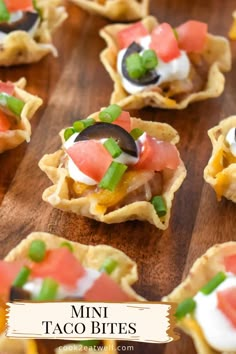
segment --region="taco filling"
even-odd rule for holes
[[[225,272],[219,272],[206,284],[205,284],[193,298],[188,298],[179,304],[176,313],[177,320],[182,320],[184,318],[194,318],[197,322],[201,329],[205,339],[210,347],[220,352],[236,352],[236,254],[233,254],[224,258]]]
[[[32,38],[34,37],[40,24],[41,20],[41,15],[37,6],[37,2],[30,0],[19,1],[15,0],[0,0],[0,43],[4,41],[5,37],[9,34],[14,31],[24,31],[28,33]]]
[[[180,163],[179,153],[174,145],[166,141],[161,141],[151,136],[144,131],[138,128],[131,129],[131,119],[128,112],[122,111],[120,107],[114,104],[106,108],[100,112],[98,122],[91,118],[75,122],[73,126],[64,131],[65,142],[63,147],[65,152],[61,160],[62,165],[67,168],[69,176],[68,180],[71,198],[88,197],[96,213],[104,214],[132,203],[139,201],[148,201],[153,204],[157,214],[162,218],[166,213],[166,203],[162,196],[163,190],[163,173],[169,171],[170,174],[177,169]]]
[[[124,29],[117,33],[117,42],[119,47],[119,51],[117,57],[117,70],[120,76],[123,87],[128,94],[135,94],[147,90],[156,91],[167,97],[174,98],[177,102],[183,99],[189,94],[203,90],[206,84],[208,76],[209,65],[201,54],[205,47],[207,40],[207,24],[196,21],[188,21],[174,30],[168,23],[163,23],[156,26],[150,34],[141,21]]]
[[[16,97],[15,88],[14,84],[10,82],[5,83],[0,81],[0,134],[6,132],[10,130],[21,129],[21,113],[24,107],[25,102],[20,99]]]

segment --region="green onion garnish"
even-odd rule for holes
[[[66,142],[75,132],[76,131],[72,128],[68,128],[66,130],[65,128],[64,134],[64,138]]]
[[[63,241],[60,245],[60,247],[66,247],[67,248],[73,253],[74,250],[72,245],[70,245],[72,244],[66,241],[64,243]]]
[[[105,189],[107,189],[111,191],[115,191],[114,190],[120,181],[127,168],[127,166],[121,163],[119,163],[115,161],[113,161],[109,167],[106,173],[99,184],[99,187]]]
[[[129,76],[133,79],[138,79],[142,77],[145,74],[146,70],[143,64],[143,62],[141,56],[137,53],[133,53],[126,58],[126,68]]]
[[[102,265],[99,270],[100,272],[104,272],[108,274],[111,274],[115,269],[118,265],[118,262],[115,260],[111,258],[107,258]]]
[[[223,272],[219,272],[205,285],[200,289],[200,293],[201,292],[206,295],[207,295],[213,292],[226,278],[226,274]]]
[[[33,6],[36,12],[38,12],[39,15],[42,20],[43,17],[42,12],[40,8],[38,7],[37,0],[33,0],[33,2],[32,0]]]
[[[29,258],[35,262],[40,262],[45,258],[46,252],[46,245],[44,241],[40,240],[33,240],[30,245],[28,253]]]
[[[134,138],[132,139],[137,140],[144,132],[144,131],[138,128],[134,128],[130,133],[130,135]]]
[[[115,104],[113,104],[104,109],[99,113],[99,118],[102,122],[111,123],[115,120],[121,115],[122,111],[121,107]]]
[[[153,50],[147,49],[149,50],[145,50],[142,55],[142,62],[145,69],[150,70],[154,69],[158,64],[158,59],[156,54],[154,50]]]
[[[151,202],[155,209],[158,216],[161,217],[165,216],[167,212],[166,204],[164,198],[161,196],[154,196],[151,201]]]
[[[194,311],[196,307],[196,303],[194,299],[192,298],[187,298],[178,305],[175,315],[178,320],[180,320],[188,314],[193,312]]]
[[[177,30],[174,28],[173,27],[173,32],[176,39],[178,42],[179,36]]]
[[[111,138],[107,139],[104,143],[105,144],[103,144],[106,149],[111,155],[114,158],[116,158],[121,155],[122,151],[119,146],[113,138]]]
[[[17,275],[14,281],[13,282],[13,286],[18,287],[22,287],[27,281],[31,272],[31,271],[28,267],[24,266],[23,266]]]
[[[25,104],[23,101],[15,97],[4,93],[0,93],[0,104],[6,107],[14,114],[18,116],[20,116],[22,111]]]
[[[86,118],[88,119],[80,120],[79,120],[73,123],[73,127],[75,131],[76,132],[80,132],[89,126],[93,125],[95,122],[96,121],[92,118]]]
[[[8,10],[4,1],[2,0],[0,0],[0,22],[8,22],[10,19],[10,14]]]
[[[94,347],[100,344],[100,341],[98,340],[85,340],[77,342],[81,345],[82,345],[86,347]]]
[[[56,298],[59,285],[54,279],[49,278],[45,278],[43,281],[41,289],[39,294],[36,298],[36,300],[41,301],[46,301],[55,300]]]

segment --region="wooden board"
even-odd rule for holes
[[[16,244],[32,231],[47,231],[88,244],[108,244],[125,252],[138,263],[139,279],[135,287],[138,292],[149,300],[158,300],[172,290],[187,273],[194,260],[215,243],[236,239],[236,205],[225,200],[217,204],[215,194],[202,178],[203,170],[210,156],[211,145],[207,136],[207,130],[223,118],[236,113],[235,87],[236,73],[236,65],[226,76],[227,80],[224,94],[219,98],[193,104],[183,111],[167,111],[149,108],[131,113],[144,119],[170,123],[179,133],[181,138],[179,149],[188,171],[188,176],[176,196],[173,207],[170,225],[167,231],[161,232],[150,224],[136,221],[115,225],[105,225],[89,219],[58,211],[42,201],[41,196],[44,189],[50,185],[49,179],[39,170],[37,163],[43,154],[52,152],[60,147],[59,130],[77,119],[86,117],[91,113],[108,104],[113,85],[99,60],[99,54],[104,47],[104,42],[98,35],[98,30],[109,22],[104,19],[90,15],[71,4],[67,4],[69,18],[55,35],[55,43],[59,50],[60,55],[57,60],[49,56],[37,64],[6,69],[0,69],[0,79],[5,80],[16,80],[22,76],[27,78],[29,91],[37,94],[44,99],[44,105],[33,120],[33,134],[30,144],[24,144],[13,150],[0,155],[0,258],[4,257]],[[232,21],[231,14],[235,6],[235,0],[226,0],[223,5],[217,0],[199,0],[195,1],[181,0],[153,0],[151,4],[151,13],[157,16],[160,22],[167,21],[175,26],[191,18],[209,22],[209,32],[226,36]],[[191,340],[183,335],[180,341],[166,346],[147,344],[134,344],[136,354],[143,354],[186,354],[195,353]],[[42,342],[40,346],[40,353],[51,354],[54,343]],[[236,59],[236,41],[232,46],[234,64]]]

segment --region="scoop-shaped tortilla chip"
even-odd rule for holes
[[[13,149],[24,141],[30,142],[31,128],[30,121],[39,107],[41,106],[43,102],[41,98],[33,95],[24,90],[26,84],[26,80],[23,78],[14,84],[15,86],[15,96],[20,99],[25,103],[24,107],[21,113],[20,122],[18,125],[17,129],[11,130],[4,132],[0,132],[0,153],[6,150]]]
[[[164,301],[169,301],[179,303],[188,298],[196,295],[200,289],[214,277],[219,271],[225,271],[224,262],[224,257],[231,255],[236,254],[236,242],[226,242],[228,243],[218,244],[212,247],[194,263],[187,277],[173,292],[162,299]],[[194,342],[196,349],[199,354],[218,354],[220,353],[209,346],[199,325],[193,316],[187,316],[177,323],[178,327],[191,336]],[[236,354],[227,352],[221,354]]]
[[[131,21],[139,19],[144,17],[148,15],[149,5],[149,0],[91,0],[71,0],[77,5],[78,5],[85,10],[90,12],[94,14],[98,14],[102,16],[106,17],[114,21]]]
[[[204,177],[205,181],[211,185],[216,192],[218,199],[220,200],[222,196],[236,203],[236,158],[231,154],[230,150],[225,141],[225,138],[228,132],[232,128],[236,128],[236,116],[231,116],[221,121],[219,124],[208,131],[208,134],[212,143],[213,148],[212,155],[204,171]]]
[[[18,30],[11,32],[4,38],[0,44],[0,66],[9,66],[21,64],[26,64],[36,62],[40,60],[49,53],[51,53],[55,56],[57,56],[57,50],[52,43],[52,35],[55,29],[68,17],[65,8],[61,6],[62,0],[37,0],[37,7],[40,9],[43,19],[42,19],[33,39],[28,32]]]
[[[91,246],[69,241],[64,238],[51,234],[43,232],[33,232],[17,246],[6,256],[5,260],[10,262],[27,258],[29,247],[32,241],[38,239],[42,240],[46,243],[47,249],[59,248],[62,242],[69,242],[73,248],[73,252],[76,258],[86,267],[94,269],[100,269],[105,259],[110,258],[114,259],[118,264],[116,268],[110,276],[118,283],[125,292],[138,301],[145,300],[135,292],[130,286],[138,280],[137,267],[135,262],[133,261],[121,251],[109,246],[103,245]],[[3,336],[0,339],[0,350],[7,350],[3,348],[12,348],[7,351],[8,354],[37,354],[37,350],[33,351],[34,345],[29,341],[10,340]],[[98,350],[104,354],[116,354],[116,341],[111,340],[102,341],[104,346],[104,351]],[[57,349],[56,354],[78,353],[72,345],[68,344]],[[31,351],[24,349],[27,347],[31,348]]]
[[[118,24],[105,26],[100,32],[100,34],[106,42],[107,46],[100,55],[101,60],[105,68],[114,82],[114,90],[111,97],[111,103],[116,103],[125,109],[139,109],[146,106],[156,107],[168,109],[183,109],[187,107],[189,103],[203,100],[214,97],[218,97],[224,90],[225,79],[222,72],[229,71],[231,67],[231,53],[228,40],[223,37],[215,36],[208,34],[207,38],[207,42],[204,50],[201,54],[203,60],[207,63],[209,68],[206,83],[204,87],[201,91],[187,94],[181,99],[177,101],[175,99],[165,96],[164,93],[153,90],[147,89],[136,94],[130,94],[126,92],[122,85],[121,77],[117,71],[117,55],[119,51],[117,40],[117,33],[121,30],[129,26],[130,25]],[[142,21],[144,25],[150,33],[158,24],[157,20],[152,16],[148,16]],[[175,93],[175,86],[171,91],[173,97]],[[176,85],[176,90],[178,89],[178,85]],[[179,94],[177,90],[175,94]]]
[[[38,354],[37,346],[35,341],[31,339],[30,340],[24,339],[10,339],[6,337],[2,334],[0,337],[0,353],[5,354]]]
[[[230,29],[229,34],[229,38],[232,40],[236,40],[236,11],[234,11],[232,15],[233,15],[233,23]]]
[[[69,174],[67,169],[61,165],[61,160],[65,154],[62,149],[52,154],[44,155],[40,161],[39,166],[47,175],[54,185],[45,190],[43,194],[43,200],[48,202],[54,207],[58,208],[65,211],[71,212],[104,222],[110,224],[123,222],[129,220],[138,220],[147,221],[154,225],[158,228],[164,230],[168,227],[174,194],[180,187],[186,175],[186,170],[182,160],[176,170],[172,170],[166,169],[162,171],[163,189],[162,195],[166,203],[167,212],[165,216],[159,217],[156,212],[153,205],[149,202],[145,201],[136,201],[114,210],[105,213],[104,208],[99,208],[92,198],[84,197],[70,198]],[[178,133],[168,124],[153,122],[145,122],[140,119],[135,118],[131,118],[132,129],[139,128],[155,138],[175,144],[179,141]],[[93,118],[97,119],[98,113],[94,113]]]

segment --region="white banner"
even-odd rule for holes
[[[175,320],[173,315],[175,308],[174,304],[164,303],[152,303],[148,302],[136,303],[111,303],[65,302],[39,303],[23,302],[8,303],[8,326],[6,335],[10,337],[21,338],[38,338],[74,340],[79,339],[104,339],[125,340],[158,343],[167,343],[179,339],[178,335],[174,332]]]

